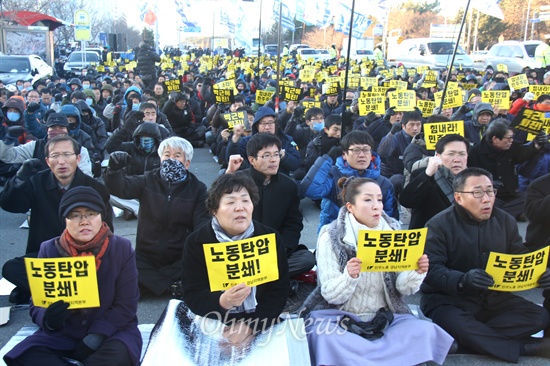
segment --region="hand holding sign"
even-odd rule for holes
[[[538,281],[538,283],[539,287],[545,290],[550,290],[550,269],[547,269],[540,277]]]
[[[487,290],[491,286],[493,286],[494,282],[493,277],[486,272],[485,270],[481,269],[472,269],[466,272],[462,278],[461,283],[464,288],[470,289],[483,290]]]
[[[358,278],[361,271],[361,266],[362,262],[359,258],[355,257],[349,260],[346,267],[349,275],[353,278]]]
[[[233,307],[242,305],[242,304],[251,291],[251,287],[248,286],[243,283],[241,283],[223,292],[219,300],[220,306],[225,309],[230,309]]]
[[[60,330],[64,327],[66,322],[70,315],[69,307],[69,303],[62,300],[60,300],[54,303],[53,303],[45,310],[44,315],[44,324],[49,330],[53,331]]]
[[[425,254],[423,254],[420,258],[418,262],[418,268],[416,271],[417,273],[422,274],[428,272],[429,266],[429,259],[427,255]]]

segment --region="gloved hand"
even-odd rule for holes
[[[543,129],[535,138],[534,141],[536,147],[537,144],[539,148],[541,148],[545,146],[548,141],[548,136]]]
[[[32,102],[28,104],[26,111],[31,114],[32,114],[40,109],[40,104],[36,102]]]
[[[144,114],[143,112],[139,111],[129,111],[124,121],[123,127],[128,133],[133,134],[133,133],[138,126],[143,122]]]
[[[465,104],[461,106],[459,110],[459,113],[464,115],[465,114],[469,113],[471,110],[468,104]]]
[[[528,92],[523,96],[523,100],[526,102],[529,102],[535,99],[535,97],[534,93],[530,92]]]
[[[7,128],[6,135],[4,138],[4,142],[11,145],[12,144],[18,141],[18,138],[24,134],[25,130],[26,129],[22,126],[16,125],[15,126],[11,126]]]
[[[365,126],[369,126],[371,123],[377,119],[377,116],[375,112],[371,111],[366,115],[364,124]]]
[[[120,95],[116,95],[112,100],[112,103],[115,104],[119,103],[123,98],[123,95],[119,94]]]
[[[495,283],[491,275],[488,274],[485,270],[481,269],[472,269],[465,273],[460,282],[464,288],[471,289],[487,290],[491,286]]]
[[[389,121],[392,116],[396,114],[395,111],[395,107],[391,107],[387,109],[384,116],[384,121]]]
[[[336,162],[336,159],[343,154],[343,148],[339,145],[335,146],[334,146],[328,151],[327,155],[332,158],[333,162]]]
[[[40,160],[36,158],[32,158],[27,160],[26,160],[19,169],[16,174],[16,177],[21,180],[24,181],[28,180],[30,177],[42,170],[42,164]]]
[[[44,314],[44,323],[47,329],[54,331],[56,330],[60,330],[64,327],[66,320],[70,317],[70,312],[68,309],[69,305],[70,304],[62,300],[60,300],[50,305],[45,311]]]
[[[79,342],[75,348],[73,352],[72,358],[79,361],[83,361],[96,351],[97,351],[100,346],[106,338],[104,335],[94,333],[90,333]]]
[[[293,114],[293,116],[299,118],[301,118],[303,116],[305,109],[305,107],[303,106],[298,106],[294,109]]]
[[[392,124],[392,127],[390,131],[391,134],[394,135],[400,131],[402,130],[402,123],[400,122],[396,122]]]
[[[127,166],[131,159],[130,155],[127,152],[123,151],[116,151],[110,154],[108,166],[110,170],[119,170],[124,168]]]
[[[550,290],[550,269],[547,269],[541,276],[538,281],[538,285],[545,290]]]

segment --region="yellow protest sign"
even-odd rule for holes
[[[358,75],[348,76],[348,88],[352,89],[356,89],[359,88],[360,82],[361,77]]]
[[[535,94],[535,98],[537,98],[544,94],[550,94],[550,85],[529,85],[529,91]]]
[[[256,93],[256,103],[262,106],[266,103],[269,102],[274,94],[274,92],[263,90],[257,90]]]
[[[531,134],[538,134],[543,128],[547,130],[550,128],[550,113],[546,113],[529,109],[524,109],[518,113],[512,122],[511,126],[518,130],[525,131]]]
[[[247,115],[246,111],[240,111],[236,112],[224,113],[223,116],[228,126],[228,130],[231,131],[233,130],[234,126],[238,125],[242,125],[244,126],[247,119]]]
[[[419,75],[423,75],[424,71],[429,70],[429,66],[418,66],[416,67],[416,71]]]
[[[529,83],[526,74],[521,74],[508,78],[507,80],[508,84],[510,87],[510,89],[517,90],[529,87]]]
[[[214,84],[213,88],[213,92],[215,96],[216,103],[232,103],[235,94],[234,91],[235,87],[234,80],[227,80]]]
[[[435,150],[435,146],[437,142],[444,136],[451,134],[458,134],[465,137],[464,130],[464,121],[450,121],[448,122],[444,122],[428,123],[424,124],[423,128],[426,145],[426,149],[431,150]]]
[[[167,93],[174,92],[174,91],[178,92],[181,91],[181,81],[178,79],[174,79],[170,80],[165,80],[164,83]]]
[[[317,101],[309,101],[303,100],[302,99],[301,104],[305,109],[304,112],[305,114],[309,109],[314,107],[317,108],[321,108],[321,102]]]
[[[423,117],[427,117],[431,116],[436,105],[437,104],[433,101],[429,100],[417,100],[417,107],[422,111],[422,115]]]
[[[403,271],[414,270],[418,268],[417,262],[423,254],[424,250],[427,232],[427,228],[421,228],[420,229],[389,231],[365,230],[360,230],[358,235],[357,248],[357,257],[362,261],[361,268],[361,272],[399,272]]]
[[[388,94],[390,107],[395,107],[395,111],[413,111],[416,105],[416,93],[411,90],[405,91],[394,91]]]
[[[482,102],[490,103],[493,107],[497,106],[500,109],[504,109],[508,110],[510,107],[510,91],[506,90],[501,91],[501,90],[496,91],[495,89],[490,91],[482,91]]]
[[[378,86],[378,79],[375,77],[361,77],[361,79],[360,83],[362,87],[362,88],[366,89],[370,86]]]
[[[448,90],[453,89],[458,89],[458,82],[449,81],[447,86]]]
[[[426,75],[425,73],[424,79],[422,83],[422,87],[433,87],[437,86],[438,78],[438,72],[435,70],[426,70]]]
[[[95,259],[95,256],[84,256],[82,257],[40,258],[25,258],[25,265],[34,305],[40,307],[47,307],[51,304],[59,300],[63,300],[69,303],[71,309],[84,308],[91,308],[100,306]]]
[[[326,95],[336,95],[339,93],[340,89],[340,85],[338,81],[332,81],[333,78],[330,79],[332,80],[327,81],[326,85],[328,86],[325,92]]]
[[[305,68],[301,70],[300,69],[299,76],[300,80],[307,82],[309,82],[313,80],[314,76],[314,70],[310,69],[305,69]]]
[[[393,71],[383,69],[385,70],[379,70],[379,74],[383,76],[385,80],[389,80],[393,79],[394,76]]]
[[[493,277],[495,284],[488,289],[507,292],[527,290],[537,287],[540,276],[546,271],[549,251],[548,246],[537,251],[525,254],[507,254],[491,252],[485,270]]]
[[[96,68],[97,72],[105,72],[105,67],[102,65],[98,65]]]
[[[506,64],[497,64],[497,72],[509,73],[508,72],[508,68]]]
[[[390,80],[390,88],[394,88],[397,90],[407,90],[407,82],[399,80]]]
[[[475,88],[478,88],[478,85],[474,83],[464,83],[466,84],[461,84],[462,89],[468,91]]]
[[[360,98],[358,99],[359,115],[362,116],[366,116],[369,112],[373,112],[377,114],[383,115],[385,112],[385,98],[384,94],[368,92],[361,92]]]
[[[235,79],[235,72],[233,71],[227,71],[225,74],[225,78],[228,80]]]
[[[282,99],[286,101],[295,101],[297,102],[301,93],[301,89],[297,87],[294,87],[286,85],[281,85],[280,88],[280,94]]]
[[[463,102],[463,92],[459,89],[447,89],[445,96],[445,100],[443,105],[443,109],[450,108],[458,107],[462,106]],[[434,97],[436,106],[440,105],[443,92],[439,90],[439,92],[434,93]]]
[[[217,291],[226,290],[238,284],[244,283],[249,286],[255,286],[277,280],[279,278],[278,267],[278,262],[275,233],[263,235],[233,242],[204,244],[203,247],[211,292]]]

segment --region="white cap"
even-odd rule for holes
[[[523,97],[524,100],[528,102],[533,100],[535,99],[535,95],[531,92],[527,92]]]

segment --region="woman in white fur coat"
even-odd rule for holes
[[[419,258],[417,270],[402,272],[360,272],[361,261],[356,255],[359,230],[395,230],[400,228],[399,222],[384,213],[381,189],[373,179],[352,178],[340,178],[339,185],[342,189],[343,205],[336,220],[322,228],[317,245],[318,287],[305,302],[303,311],[311,312],[305,322],[313,365],[414,365],[429,361],[443,364],[454,339],[438,326],[428,321],[418,319],[412,315],[402,296],[417,293],[429,267],[429,261],[426,254]],[[380,339],[368,340],[337,325],[343,316],[347,316],[353,321],[371,321],[381,307],[394,313],[394,318]]]

